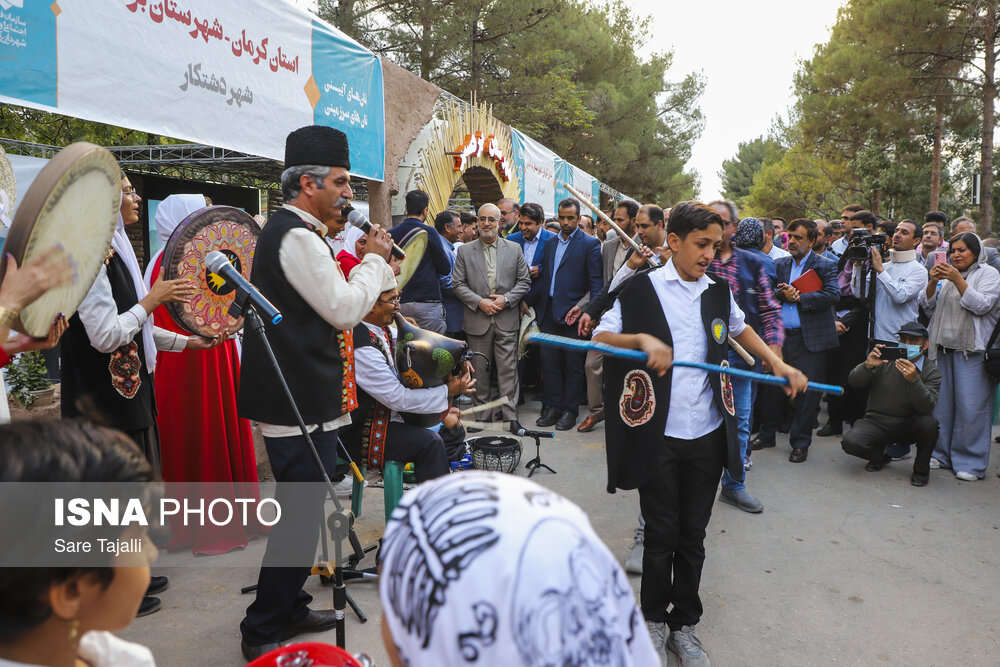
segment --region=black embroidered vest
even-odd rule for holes
[[[658,447],[662,447],[670,399],[672,369],[660,378],[641,362],[605,355],[604,360],[604,389],[606,424],[606,449],[608,464],[608,491],[640,488],[652,480],[654,470],[651,465]],[[669,344],[673,344],[669,326],[650,278],[650,272],[633,278],[619,296],[622,315],[622,333],[649,333]],[[706,273],[714,281],[701,296],[701,312],[707,343],[706,363],[727,366],[727,342],[730,305],[730,289],[725,279]],[[727,438],[727,468],[735,480],[744,479],[743,463],[740,454],[733,393],[729,377],[719,373],[708,373],[716,405],[723,417]]]
[[[341,438],[350,455],[359,465],[374,469],[381,469],[383,464],[388,425],[391,419],[391,410],[379,402],[359,386],[357,392],[358,407],[352,411],[352,424],[340,430]],[[377,334],[373,332],[362,322],[353,329],[353,339],[356,350],[366,347],[373,347],[386,357],[388,364],[395,351],[390,341],[390,348],[386,350],[386,340],[378,340]],[[391,342],[391,333],[387,333]]]
[[[283,374],[305,423],[309,425],[332,421],[356,406],[353,361],[353,345],[351,333],[338,330],[317,314],[287,280],[281,267],[279,253],[282,240],[286,233],[295,228],[314,229],[288,209],[278,209],[264,226],[257,244],[251,274],[251,282],[283,315],[283,321],[277,325],[265,322],[265,331]],[[268,424],[296,426],[296,420],[259,337],[254,331],[247,331],[244,337],[239,397],[239,415]]]
[[[60,341],[61,369],[61,413],[64,418],[86,417],[102,420],[110,426],[125,431],[133,431],[152,427],[155,421],[155,406],[152,377],[146,369],[141,329],[131,342],[108,354],[99,352],[92,345],[78,313],[69,318],[69,327]],[[119,314],[127,311],[139,301],[128,268],[116,253],[106,263],[107,275]]]

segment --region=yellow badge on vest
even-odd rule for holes
[[[711,329],[715,342],[720,344],[724,342],[728,332],[726,324],[722,319],[717,318],[712,321]]]

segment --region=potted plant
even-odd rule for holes
[[[44,357],[38,350],[19,354],[7,368],[6,381],[12,395],[26,408],[51,404],[54,400],[55,387],[47,380],[47,369]]]

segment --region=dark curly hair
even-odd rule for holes
[[[152,482],[152,469],[137,446],[122,432],[80,421],[62,420],[58,421],[23,421],[0,426],[0,482],[68,483],[75,482]],[[107,588],[115,576],[113,567],[0,567],[0,643],[10,642],[46,621],[53,612],[43,596],[50,586],[78,577],[90,576]]]

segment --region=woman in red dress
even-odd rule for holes
[[[212,496],[259,497],[257,470],[250,421],[238,417],[236,393],[240,366],[236,342],[231,339],[211,350],[194,354],[187,352],[161,355],[154,375],[158,425],[161,441],[162,475],[165,482],[214,482],[210,492]],[[166,549],[191,548],[195,555],[214,555],[245,547],[254,532],[245,529],[236,521],[221,527],[212,524],[184,526],[180,520],[171,523],[172,538]],[[207,204],[203,195],[170,195],[158,205],[155,216],[157,232],[164,247],[175,228],[190,214]],[[156,325],[169,330],[187,334],[171,317],[165,307],[159,306],[153,313]],[[152,259],[146,281],[154,282],[161,272],[162,250]]]

